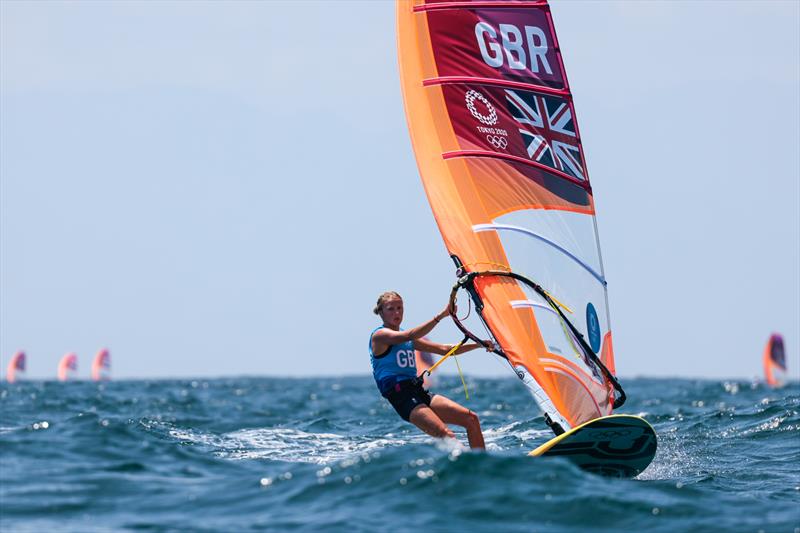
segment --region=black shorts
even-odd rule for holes
[[[422,383],[415,383],[414,380],[406,380],[395,384],[393,388],[384,394],[396,411],[407,422],[413,409],[422,404],[429,406],[432,400],[433,395],[423,388]]]

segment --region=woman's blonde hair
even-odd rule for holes
[[[398,293],[394,291],[388,291],[383,293],[378,297],[376,305],[373,310],[374,314],[379,315],[384,303],[394,298],[400,299],[402,302],[402,297]]]

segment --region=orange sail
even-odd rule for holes
[[[772,334],[766,345],[763,356],[764,373],[767,384],[772,387],[780,387],[786,382],[787,370],[784,342],[782,336],[777,334]]]
[[[67,353],[61,359],[58,366],[58,381],[67,381],[73,378],[77,370],[77,356],[73,353]]]
[[[406,117],[423,185],[446,247],[457,266],[461,287],[467,289],[485,325],[500,347],[496,353],[505,358],[532,394],[556,433],[608,414],[625,399],[616,379],[606,287],[595,220],[595,204],[586,168],[573,102],[547,1],[507,1],[477,2],[430,0],[397,1],[398,54]]]
[[[110,354],[108,349],[104,348],[98,351],[92,363],[91,373],[93,381],[110,380],[110,369],[111,365],[110,360]]]
[[[20,374],[25,372],[26,368],[26,354],[22,351],[18,351],[12,357],[7,368],[6,380],[10,383],[14,383],[20,376]]]

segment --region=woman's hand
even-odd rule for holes
[[[485,340],[483,341],[482,342],[483,346],[487,351],[491,352],[495,350],[496,349],[495,344],[492,340]]]
[[[449,303],[440,313],[435,316],[437,323],[451,314],[451,307]],[[452,310],[454,314],[457,310],[455,303],[454,303],[452,307]]]

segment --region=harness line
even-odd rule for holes
[[[444,356],[428,369],[422,372],[418,378],[421,378],[426,375],[430,376],[437,367],[448,358],[455,355],[455,352],[470,338],[466,336],[457,344],[452,347]],[[468,391],[457,357],[454,357],[465,393],[466,399],[469,399]]]

